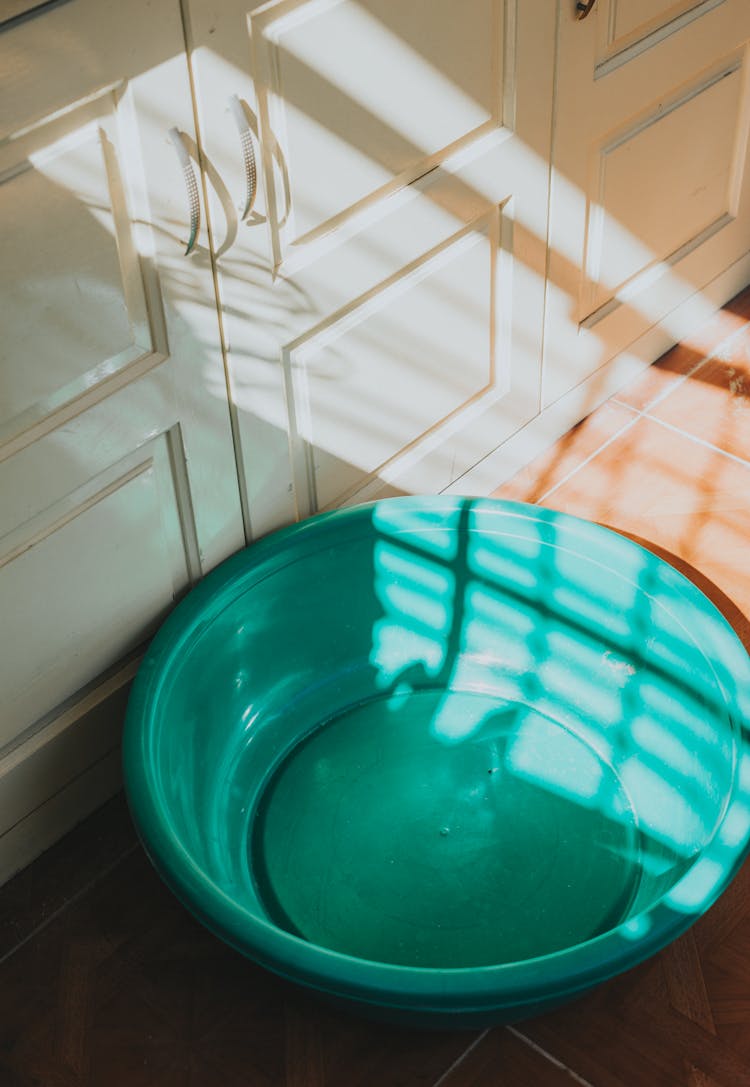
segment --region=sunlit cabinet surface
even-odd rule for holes
[[[255,536],[298,516],[383,494],[441,491],[539,411],[554,23],[552,6],[541,0],[336,0],[222,0],[188,0],[188,40],[192,61],[232,403],[236,406],[240,472],[250,531]],[[249,147],[256,161],[256,186],[248,159]]]
[[[97,709],[122,690],[134,667],[131,657],[190,581],[243,543],[243,534],[230,424],[205,229],[194,257],[184,257],[189,221],[184,173],[168,131],[176,126],[188,151],[195,148],[189,78],[178,2],[78,0],[6,22],[0,30],[0,207],[2,246],[0,297],[0,690],[0,862],[8,858],[6,835],[25,825],[20,859],[48,836],[42,825],[63,825],[113,787],[120,718],[112,712],[93,725]],[[75,797],[63,789],[74,779],[82,783]]]
[[[0,880],[116,787],[119,733],[125,694],[144,641],[188,584],[244,542],[314,512],[402,491],[486,493],[616,389],[622,360],[643,366],[684,333],[686,301],[696,322],[750,280],[748,155],[750,5],[744,0],[599,0],[581,21],[571,0],[235,0],[73,0],[0,16],[0,279],[0,685]]]
[[[542,404],[547,406],[616,357],[629,354],[645,362],[654,361],[647,330],[659,325],[676,340],[685,334],[678,322],[679,306],[689,298],[693,320],[703,321],[714,304],[731,296],[707,297],[705,287],[747,255],[750,244],[750,171],[748,165],[750,4],[745,0],[599,0],[585,20],[576,20],[573,0],[561,2],[550,215],[549,281]],[[750,277],[746,269],[728,290],[734,294]]]

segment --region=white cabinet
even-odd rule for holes
[[[319,510],[400,490],[435,492],[443,489],[538,412],[539,401],[554,23],[549,3],[512,0],[360,0],[276,2],[189,0],[190,28],[201,144],[206,166],[231,393],[237,412],[240,459],[249,522],[254,534]],[[259,193],[252,212],[242,221],[245,188],[236,99],[258,155]]]
[[[716,309],[750,281],[750,171],[748,167],[750,5],[744,0],[598,0],[582,20],[575,0],[558,0],[542,384],[539,414],[458,481],[454,491],[485,494],[546,447],[674,343],[689,336]]]
[[[217,280],[247,522],[254,535],[316,510],[403,490],[486,492],[562,433],[746,283],[750,275],[747,58],[750,10],[746,0],[667,0],[654,4],[601,0],[580,20],[574,0],[551,3],[484,0],[458,5],[451,0],[271,0],[189,0],[191,46],[200,132],[217,256]],[[258,157],[258,196],[251,215],[242,216],[246,188],[237,117]]]
[[[650,362],[667,344],[654,342],[648,331],[660,325],[674,340],[684,335],[677,307],[692,297],[692,316],[700,321],[716,299],[702,302],[701,290],[747,255],[750,244],[750,189],[748,165],[750,4],[745,0],[599,0],[589,16],[579,23],[574,16],[574,3],[564,0],[560,28],[551,197],[549,273],[543,401],[545,407],[624,352],[635,361]],[[746,260],[732,286],[737,290],[750,276]]]
[[[747,57],[750,11],[746,0],[602,0],[579,22],[573,0],[226,0],[74,0],[0,22],[0,221],[2,225],[0,388],[0,684],[0,880],[116,788],[121,708],[143,644],[178,595],[199,575],[247,540],[314,511],[401,491],[488,492],[750,278]],[[192,204],[201,214],[188,256]]]
[[[0,32],[0,217],[2,224],[0,384],[0,685],[0,875],[30,856],[115,786],[122,691],[133,670],[132,657],[191,579],[243,544],[242,518],[207,245],[190,260],[183,255],[189,219],[183,172],[167,131],[175,125],[194,148],[190,88],[178,3],[76,1],[10,24]]]

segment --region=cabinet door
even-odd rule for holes
[[[276,0],[262,4],[247,0],[190,0],[188,6],[202,149],[204,153],[231,393],[237,412],[245,500],[254,535],[317,510],[400,490],[439,492],[538,411],[554,14],[543,0],[410,0]],[[256,153],[259,192],[248,215],[240,131]]]
[[[750,186],[748,170],[748,39],[750,35],[750,3],[736,0],[599,0],[587,18],[576,21],[575,0],[561,0],[560,41],[550,218],[550,282],[543,387],[547,405],[625,349],[637,358],[649,348],[645,331],[660,322],[669,331],[668,314],[692,295],[697,316],[701,316],[700,290],[747,253],[750,236]],[[674,339],[683,332],[675,325]]]
[[[152,4],[147,1],[78,0],[7,21],[0,29],[0,211],[3,246],[0,292],[0,600],[2,621],[0,747],[15,750],[0,766],[4,802],[1,832],[118,744],[119,718],[87,734],[80,753],[55,756],[44,773],[14,792],[3,776],[23,764],[26,737],[35,755],[66,726],[75,738],[77,717],[125,682],[133,668],[121,662],[138,648],[189,581],[243,543],[243,531],[206,234],[193,257],[184,257],[189,220],[182,166],[167,133],[172,125],[183,131],[184,148],[194,147],[190,88],[178,1]]]

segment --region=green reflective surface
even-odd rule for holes
[[[367,1011],[434,1025],[474,1024],[517,1018],[569,997],[650,955],[690,925],[719,895],[745,856],[750,836],[749,667],[747,654],[722,616],[690,582],[646,550],[605,529],[550,511],[513,503],[445,498],[395,499],[321,516],[273,535],[235,556],[203,580],[167,621],[147,654],[132,693],[124,742],[125,785],[138,829],[157,868],[186,905],[223,939],[273,970]]]
[[[368,702],[327,724],[290,753],[263,794],[250,843],[251,862],[264,906],[278,923],[308,940],[357,957],[411,966],[452,968],[513,962],[560,950],[608,931],[626,915],[640,880],[641,866],[634,812],[616,775],[590,748],[565,729],[522,708],[497,711],[486,697],[466,692],[422,691]],[[483,728],[467,742],[449,745],[430,727],[439,716],[455,718],[457,724],[481,712]],[[552,789],[525,766],[551,756],[558,760],[559,777]],[[590,784],[588,803],[582,803],[577,790],[585,777]],[[520,766],[513,755],[517,746],[525,748]]]

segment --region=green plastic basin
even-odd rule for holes
[[[722,892],[744,858],[750,837],[750,764],[746,726],[750,713],[750,666],[746,652],[723,617],[692,583],[648,551],[610,531],[556,512],[500,501],[426,497],[397,499],[322,515],[274,534],[231,558],[202,581],[175,610],[151,644],[131,694],[124,741],[125,784],[136,825],[156,868],[186,906],[219,937],[269,969],[371,1015],[435,1026],[478,1025],[521,1018],[565,1000],[646,958],[685,930]]]

